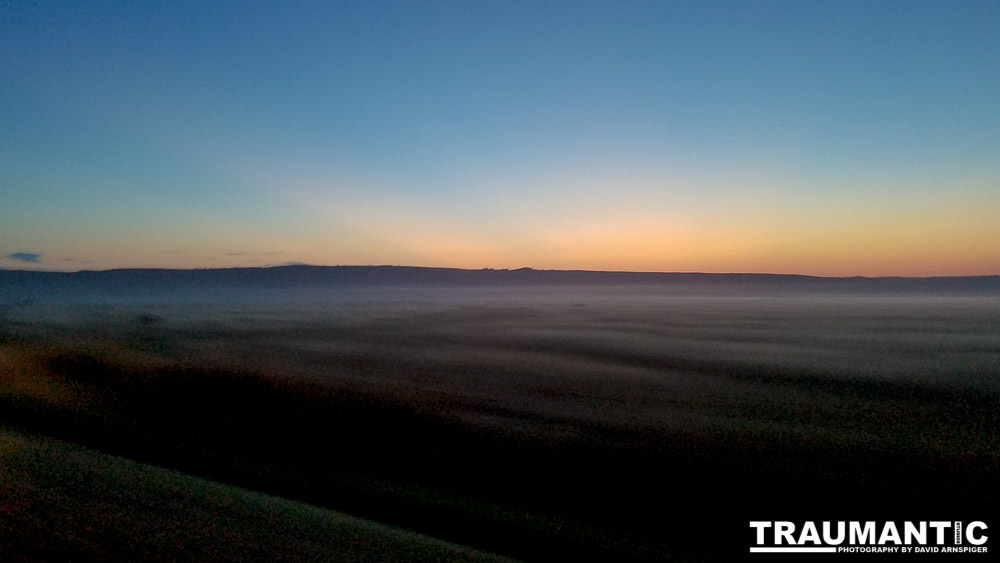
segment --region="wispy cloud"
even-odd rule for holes
[[[38,263],[41,255],[36,253],[18,252],[6,255],[5,257],[22,262],[29,263]]]

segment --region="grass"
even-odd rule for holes
[[[0,474],[3,490],[0,544],[5,560],[250,561],[499,561],[503,558],[318,507],[271,496],[124,459],[60,441],[0,428]]]
[[[913,520],[956,504],[969,507],[969,520],[998,501],[998,362],[1000,314],[994,302],[719,300],[603,301],[573,294],[569,300],[351,302],[312,308],[249,307],[105,307],[8,312],[0,331],[0,416],[11,426],[206,478],[346,512],[467,545],[528,560],[658,560],[668,557],[726,560],[745,553],[746,521],[807,515],[813,519],[896,517]]]

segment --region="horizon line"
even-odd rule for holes
[[[520,271],[607,274],[646,275],[700,275],[723,276],[775,276],[837,280],[856,279],[929,279],[952,278],[983,278],[1000,277],[1000,273],[992,274],[887,275],[866,276],[862,275],[819,275],[798,273],[737,271],[711,272],[707,271],[655,271],[633,270],[601,270],[579,269],[537,268],[526,266],[518,268],[496,268],[492,267],[466,268],[443,266],[422,266],[391,264],[342,264],[330,265],[299,263],[284,263],[270,265],[248,266],[177,268],[163,267],[124,267],[100,269],[56,270],[0,267],[0,272],[18,272],[56,274],[103,273],[132,271],[160,271],[183,272],[210,271],[255,270],[268,270],[288,268],[391,268],[429,270],[443,270],[469,272],[516,272]]]

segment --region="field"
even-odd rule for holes
[[[655,287],[314,290],[206,298],[192,297],[11,302],[0,310],[0,416],[7,441],[58,440],[221,483],[342,512],[504,556],[529,560],[727,560],[746,553],[749,519],[989,518],[999,498],[1000,299],[990,296],[787,294],[742,295],[664,291]],[[34,536],[7,525],[3,542],[31,555]],[[83,537],[61,534],[48,549],[74,551]],[[64,507],[83,531],[89,516],[70,498]],[[120,542],[149,532],[125,526]],[[181,523],[170,528],[181,538],[190,528]],[[164,518],[185,519],[186,508]]]

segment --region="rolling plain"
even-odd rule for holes
[[[69,553],[90,557],[117,551],[178,556],[165,546],[188,546],[181,559],[236,559],[303,548],[311,559],[350,559],[329,545],[349,543],[339,512],[391,526],[393,541],[410,536],[476,558],[493,554],[527,560],[728,560],[745,554],[751,519],[922,518],[988,518],[1000,497],[996,476],[1000,449],[1000,282],[996,280],[814,280],[777,277],[645,278],[638,276],[554,279],[543,272],[452,273],[361,269],[334,284],[315,270],[291,268],[283,281],[221,281],[220,272],[189,273],[190,279],[113,279],[114,272],[85,281],[7,273],[0,311],[0,421],[4,425],[0,464],[7,491],[1,535],[6,550],[29,558]],[[243,551],[233,551],[234,536],[204,532],[219,515],[204,487],[229,487],[228,516]],[[254,494],[322,514],[280,521]],[[359,539],[353,556],[389,560],[395,557]],[[122,519],[130,503],[158,509],[157,518]],[[60,489],[60,483],[84,471],[92,488]],[[309,519],[306,537],[291,532],[303,518]]]

